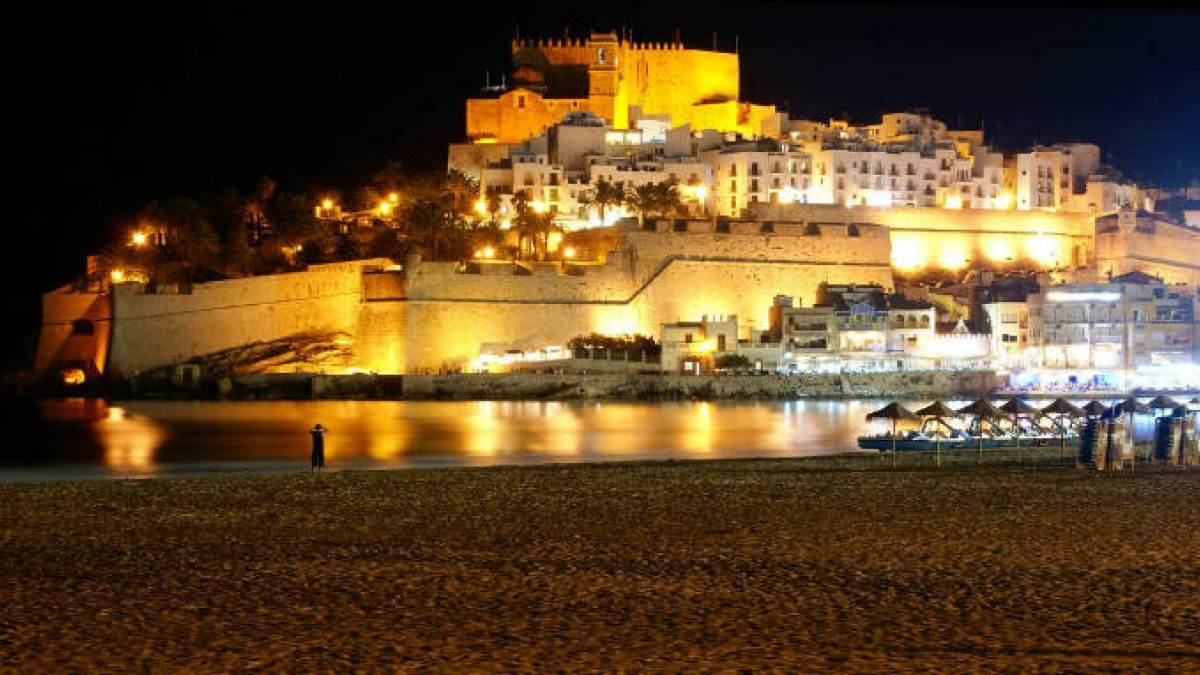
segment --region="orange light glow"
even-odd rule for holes
[[[69,368],[62,370],[61,374],[63,383],[67,385],[78,385],[82,384],[87,380],[84,371],[79,368]]]
[[[901,271],[912,271],[927,266],[926,249],[916,237],[907,236],[900,232],[892,232],[892,265]]]

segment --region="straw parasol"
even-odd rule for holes
[[[980,399],[957,410],[961,414],[972,415],[982,419],[999,419],[1004,417],[1004,413],[990,401],[986,399]]]
[[[1146,406],[1152,410],[1172,410],[1180,406],[1181,404],[1165,394],[1153,398]]]
[[[957,411],[962,414],[975,416],[981,422],[977,427],[978,451],[977,462],[981,462],[983,445],[982,421],[1002,419],[1005,417],[1004,413],[990,401],[986,399],[979,399]]]
[[[1088,403],[1083,406],[1082,410],[1090,417],[1099,417],[1105,413],[1108,409],[1103,403],[1098,400],[1093,399]]]
[[[1041,411],[1043,415],[1056,416],[1052,418],[1060,430],[1060,463],[1065,455],[1065,440],[1067,428],[1064,419],[1070,417],[1082,417],[1086,415],[1085,411],[1063,398],[1057,398],[1053,402],[1046,406]]]
[[[893,465],[895,464],[896,442],[896,428],[897,422],[901,420],[920,421],[921,418],[897,402],[893,401],[883,408],[868,414],[866,417],[867,421],[878,419],[882,419],[891,420],[892,426]]]
[[[916,414],[926,417],[931,417],[944,424],[945,418],[955,418],[959,417],[959,413],[949,407],[940,400],[935,400],[933,403],[917,411]],[[940,439],[935,433],[934,437],[935,445],[935,464],[940,466]]]
[[[1023,416],[1032,418],[1040,415],[1041,411],[1018,398],[1014,397],[1006,401],[1000,408],[1003,411],[1011,416],[1018,450],[1020,449],[1021,428],[1019,422],[1019,418]]]
[[[1136,398],[1132,396],[1116,404],[1115,411],[1120,414],[1128,413],[1132,415],[1133,413],[1148,414],[1152,412],[1149,406],[1140,402]]]
[[[1041,409],[1041,414],[1053,414],[1071,417],[1081,417],[1085,415],[1085,410],[1071,403],[1063,398],[1056,398],[1053,402]]]

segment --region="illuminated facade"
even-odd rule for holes
[[[684,125],[757,135],[769,130],[778,116],[773,106],[759,106],[739,101],[738,54],[687,48],[678,43],[636,43],[612,33],[594,33],[582,40],[513,41],[511,83],[488,89],[487,96],[466,101],[467,135],[473,143],[519,143],[541,134],[572,112],[591,112],[618,129],[637,128],[639,120],[666,115],[674,126]]]
[[[1067,284],[1050,286],[1028,297],[1030,344],[1043,368],[1083,371],[1107,371],[1120,373],[1127,378],[1142,368],[1169,366],[1189,367],[1197,361],[1197,298],[1194,290],[1185,286],[1163,284],[1157,279],[1135,272],[1102,284]]]

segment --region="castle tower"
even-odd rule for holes
[[[608,120],[615,128],[627,128],[628,122],[627,97],[624,92],[624,85],[620,67],[622,45],[616,33],[593,33],[588,42],[591,59],[588,67],[589,97],[594,113]]]

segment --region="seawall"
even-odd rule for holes
[[[225,398],[237,400],[339,399],[432,400],[706,400],[903,397],[908,398],[976,397],[992,393],[1001,382],[993,371],[917,371],[889,373],[701,376],[668,374],[548,374],[536,373],[415,375],[372,375],[256,374],[203,382],[191,389],[172,387],[163,380],[135,382],[133,391],[120,393],[136,398]]]

